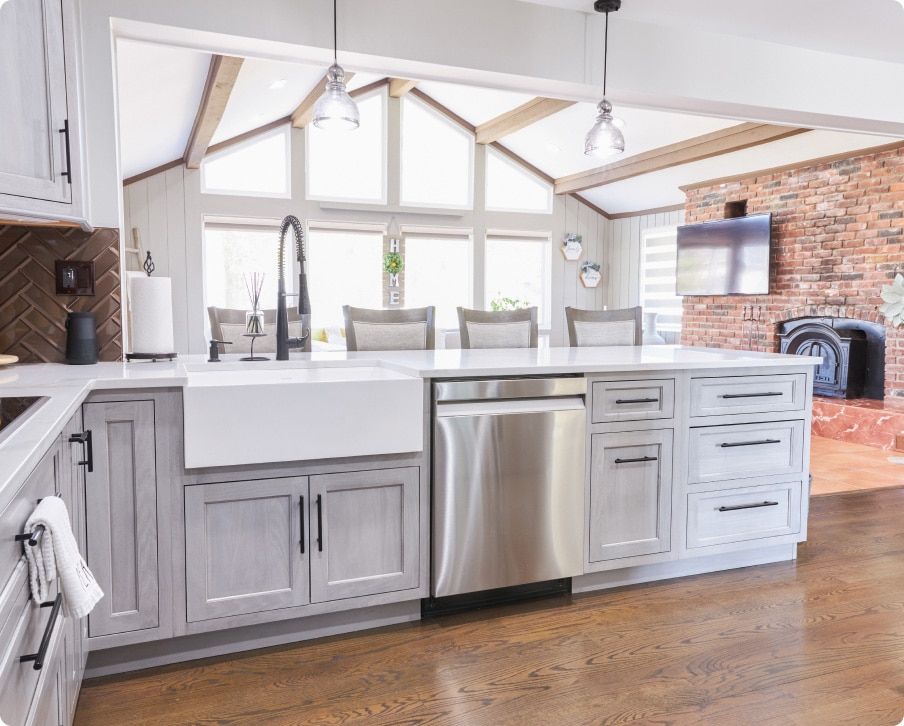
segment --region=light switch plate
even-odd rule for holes
[[[91,296],[95,294],[95,280],[94,261],[55,260],[56,294],[61,295]]]

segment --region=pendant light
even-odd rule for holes
[[[337,0],[333,0],[334,60],[327,73],[327,80],[325,91],[315,104],[313,111],[313,122],[316,127],[327,130],[337,129],[344,130],[352,130],[359,126],[359,111],[357,105],[349,95],[344,82],[345,73],[337,61]]]
[[[603,98],[597,106],[598,114],[595,123],[585,138],[584,154],[603,158],[616,155],[624,151],[624,137],[619,127],[622,122],[612,116],[612,105],[606,98],[608,36],[608,23],[609,13],[617,11],[621,5],[621,0],[595,0],[594,9],[598,12],[604,12],[606,16],[604,46],[603,91]]]

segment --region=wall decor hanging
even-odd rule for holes
[[[881,297],[885,303],[878,309],[893,327],[897,327],[904,322],[904,277],[901,273],[897,273],[892,284],[882,286]]]
[[[595,288],[600,284],[601,280],[600,267],[599,263],[589,261],[585,261],[581,266],[580,278],[583,285],[587,288]]]
[[[563,240],[561,250],[566,260],[575,261],[579,259],[583,251],[582,242],[582,236],[577,234],[572,234],[568,233]]]

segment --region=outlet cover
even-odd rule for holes
[[[61,295],[91,296],[95,295],[95,273],[93,261],[55,260],[56,294]]]

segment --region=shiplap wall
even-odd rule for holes
[[[203,296],[203,273],[201,241],[202,221],[199,171],[180,166],[124,187],[124,228],[121,233],[125,247],[133,246],[132,228],[138,229],[143,255],[150,251],[155,267],[154,276],[170,277],[172,282],[175,345],[177,352],[203,352],[203,332],[189,336],[193,328],[192,319],[197,317],[199,311],[204,311]],[[136,269],[136,260],[133,254],[123,254],[123,270]],[[195,344],[190,346],[190,336]]]

